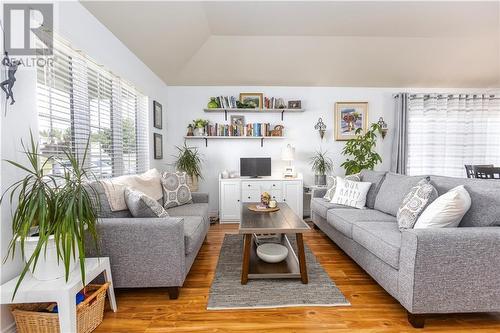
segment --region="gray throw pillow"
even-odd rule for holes
[[[330,202],[333,198],[337,185],[336,177],[328,176],[328,179],[327,184],[328,188],[324,197],[322,197]],[[344,177],[346,180],[357,181],[361,181],[359,172],[358,174],[349,175]]]
[[[152,217],[168,217],[169,215],[161,205],[157,201],[141,192],[132,188],[128,187],[124,189],[125,200],[126,204],[129,210],[133,217],[143,218]]]
[[[191,192],[187,184],[187,178],[185,172],[164,172],[161,178],[161,182],[163,190],[164,208],[166,209],[190,203],[192,202],[192,197]]]
[[[404,198],[397,212],[397,219],[399,230],[412,229],[417,221],[418,218],[428,205],[434,201],[438,197],[438,193],[435,187],[430,183],[430,177],[423,179],[416,184]]]

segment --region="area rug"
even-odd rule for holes
[[[308,284],[302,284],[300,279],[269,279],[249,280],[246,285],[240,285],[243,239],[242,235],[225,235],[218,262],[214,279],[210,288],[207,310],[248,309],[308,306],[350,306],[350,304],[326,273],[306,245],[305,250],[309,282]],[[295,237],[289,237],[292,246],[296,249]]]

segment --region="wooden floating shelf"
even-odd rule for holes
[[[235,139],[250,140],[254,140],[259,139],[261,142],[261,147],[263,147],[263,141],[269,139],[273,140],[274,139],[283,139],[286,137],[282,136],[184,136],[184,139],[197,139],[201,140],[201,139],[205,140],[205,145],[207,148],[208,144],[208,140],[211,139]]]
[[[227,120],[227,112],[236,113],[281,113],[281,120],[283,120],[283,115],[285,112],[290,113],[300,113],[305,111],[305,109],[268,109],[254,108],[256,109],[248,108],[206,108],[205,107],[204,112],[211,113],[225,113],[225,120]]]

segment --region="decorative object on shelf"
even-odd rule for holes
[[[229,177],[229,172],[227,170],[223,170],[221,174],[221,178],[224,179],[230,178]]]
[[[270,200],[269,203],[269,208],[276,208],[277,206],[277,201],[275,200]]]
[[[5,92],[6,96],[6,104],[10,97],[11,100],[10,105],[13,105],[15,102],[13,93],[12,89],[16,81],[15,74],[17,71],[18,67],[21,63],[20,60],[11,60],[8,55],[8,51],[5,51],[5,55],[2,61],[2,65],[6,67],[7,79],[1,82],[0,85],[1,89]],[[8,109],[5,107],[5,116]]]
[[[316,152],[310,160],[311,167],[315,174],[315,185],[326,185],[326,175],[330,173],[333,169],[333,161],[327,155],[327,151],[323,152],[324,151],[320,150]]]
[[[207,108],[212,109],[220,108],[220,104],[219,103],[215,97],[210,97],[210,100],[207,105]]]
[[[276,104],[276,108],[279,109],[286,109],[287,106],[283,98],[278,98]]]
[[[25,264],[14,289],[13,300],[25,275],[31,271],[35,279],[44,280],[51,280],[63,277],[67,280],[79,261],[82,281],[85,286],[85,233],[89,234],[97,247],[97,233],[96,228],[97,214],[96,203],[91,199],[97,195],[93,188],[86,186],[87,179],[91,177],[83,166],[87,163],[90,144],[89,138],[81,159],[77,158],[71,150],[64,150],[64,160],[68,162],[67,166],[61,165],[64,169],[64,174],[60,176],[46,174],[46,166],[57,163],[53,157],[43,157],[30,131],[30,141],[27,146],[22,141],[23,153],[30,164],[24,165],[14,161],[7,160],[8,163],[22,171],[23,177],[12,184],[2,195],[0,199],[0,205],[9,191],[10,204],[14,207],[14,200],[18,201],[12,216],[12,238],[9,244],[6,259],[11,255],[13,259],[17,248],[24,256]]]
[[[154,133],[153,136],[154,136],[153,140],[154,148],[154,159],[163,159],[163,142],[162,135],[158,133]]]
[[[254,205],[256,204],[251,204],[247,206],[247,208],[248,210],[258,212],[275,212],[281,210],[279,209],[281,208],[277,207],[272,208],[264,206],[260,204]]]
[[[276,125],[272,131],[271,132],[271,136],[283,136],[283,132],[284,126],[282,125]]]
[[[263,192],[261,195],[261,204],[267,208],[269,208],[269,204],[271,197],[269,193],[267,192]]]
[[[268,263],[278,263],[284,260],[288,255],[288,248],[284,245],[273,243],[265,243],[257,247],[256,252],[259,258],[264,261]]]
[[[314,127],[315,129],[319,131],[320,137],[322,140],[326,131],[326,126],[323,122],[321,116],[318,120],[318,121]]]
[[[195,119],[197,120],[193,120],[193,124],[194,130],[193,132],[195,136],[201,136],[205,135],[205,128],[208,124],[209,122],[208,120],[200,119]]]
[[[158,129],[162,129],[162,105],[158,102],[157,101],[153,101],[153,126]]]
[[[359,128],[364,133],[368,127],[368,102],[337,102],[335,105],[335,127],[335,141],[346,141],[353,138],[357,135],[356,132]]]
[[[263,93],[240,93],[240,102],[243,108],[246,108],[243,106],[247,106],[250,108],[263,108]],[[239,109],[240,105],[238,105]]]
[[[236,126],[245,126],[245,117],[241,115],[231,115],[231,125]]]
[[[281,155],[281,159],[288,162],[288,166],[285,167],[283,175],[286,178],[293,178],[296,176],[295,169],[293,165],[293,163],[295,152],[295,148],[293,147],[289,144],[288,143],[286,147],[282,149]]]
[[[187,127],[188,130],[187,135],[188,136],[194,136],[193,129],[193,125],[191,124],[190,123]]]
[[[342,151],[343,155],[348,156],[347,160],[340,165],[345,169],[347,175],[355,174],[360,172],[363,170],[373,170],[376,165],[382,162],[381,156],[373,149],[376,147],[377,133],[381,133],[381,129],[379,123],[373,123],[369,129],[362,135],[362,129],[358,128],[356,131],[356,137],[352,139],[348,140]]]
[[[301,100],[294,100],[292,101],[288,101],[288,109],[301,109]]]
[[[378,125],[379,123],[382,138],[384,139],[388,131],[388,126],[386,122],[384,121],[383,117],[380,117],[378,121]]]
[[[178,171],[185,172],[187,176],[187,184],[191,191],[192,192],[198,192],[198,182],[199,178],[203,179],[201,169],[202,159],[201,155],[196,147],[188,147],[185,143],[182,147],[176,146],[177,151],[178,149],[178,154],[174,163],[175,167]]]

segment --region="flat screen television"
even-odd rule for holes
[[[240,158],[240,176],[248,176],[256,178],[257,177],[267,176],[271,176],[271,158]]]

